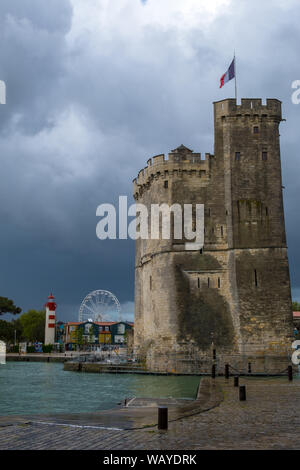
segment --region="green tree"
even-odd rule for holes
[[[128,338],[127,330],[125,328],[124,337],[124,344],[127,344]]]
[[[0,297],[0,315],[2,315],[8,313],[15,315],[21,313],[22,309],[18,307],[15,306],[13,301],[5,297]]]
[[[29,310],[29,311],[21,315],[20,319],[19,319],[23,328],[23,336],[26,341],[35,341],[44,342],[45,332],[45,319],[46,315],[44,310],[40,311],[33,310]]]
[[[75,334],[75,341],[78,346],[82,346],[83,344],[83,329],[78,327],[77,328]]]
[[[21,323],[19,319],[17,320],[10,321],[0,320],[0,340],[2,340],[9,344],[14,344],[15,338],[17,342],[18,342],[23,339],[23,328]]]
[[[292,303],[292,307],[293,311],[300,311],[300,303],[296,301],[293,301]]]
[[[14,333],[12,328],[11,326],[11,322],[3,320],[0,320],[0,340],[7,342],[5,343],[10,343],[13,341],[13,337]]]
[[[88,341],[91,345],[94,341],[94,329],[92,324],[89,330],[89,336]]]

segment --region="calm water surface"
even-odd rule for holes
[[[195,398],[200,377],[153,376],[125,374],[116,375],[110,374],[79,373],[64,371],[62,363],[31,363],[7,362],[7,365],[0,365],[0,415],[17,414],[27,414],[73,412],[93,412],[112,408],[127,397],[154,397]]]

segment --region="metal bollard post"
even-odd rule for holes
[[[289,365],[288,368],[288,377],[289,381],[292,381],[293,379],[293,369],[291,365]]]
[[[168,428],[168,409],[167,407],[159,406],[158,409],[158,429],[161,430],[167,430]]]
[[[240,401],[246,401],[246,387],[247,386],[243,385],[239,387],[239,397]]]
[[[214,378],[216,377],[216,365],[214,364],[213,363],[212,368],[211,377]]]
[[[251,374],[251,362],[249,362],[248,365],[248,373]]]
[[[225,364],[225,378],[228,379],[229,377],[229,364]]]
[[[234,387],[238,387],[239,385],[239,376],[235,376],[234,379]]]

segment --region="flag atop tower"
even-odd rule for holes
[[[226,83],[232,79],[235,78],[235,57],[234,57],[227,71],[222,76],[220,80],[220,87],[221,89],[224,85]]]

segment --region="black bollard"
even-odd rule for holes
[[[161,430],[167,430],[168,428],[168,408],[163,406],[159,406],[158,409],[158,429]]]
[[[246,401],[246,387],[247,386],[243,385],[239,387],[239,397],[240,401]]]
[[[251,362],[249,362],[248,365],[248,373],[251,374]]]
[[[240,377],[236,376],[234,378],[234,387],[238,387],[239,385],[239,378]]]
[[[216,377],[216,367],[214,363],[212,366],[212,368],[211,377],[214,378]]]
[[[229,377],[229,364],[225,364],[225,378],[228,379]]]
[[[292,381],[293,379],[293,370],[291,365],[289,365],[288,368],[288,377],[289,381]]]

